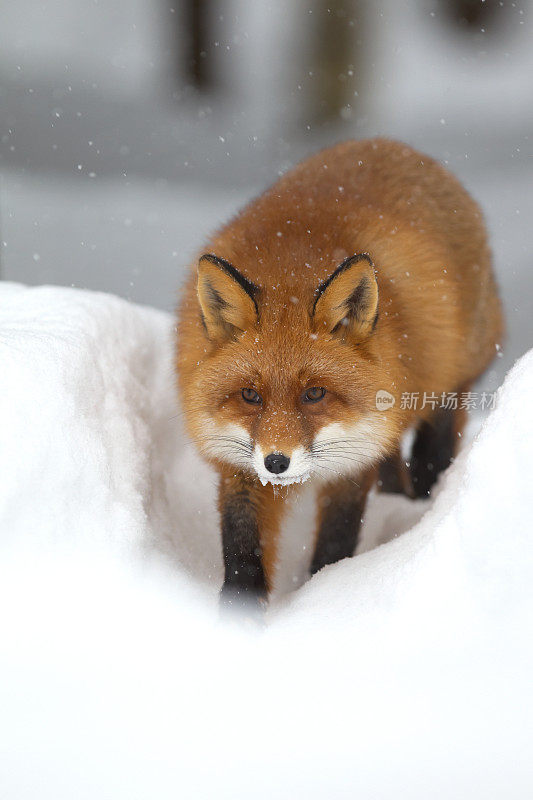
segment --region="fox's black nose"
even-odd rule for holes
[[[274,474],[282,473],[286,471],[290,462],[290,458],[281,453],[271,453],[264,458],[264,463],[267,470]]]

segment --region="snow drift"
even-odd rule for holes
[[[5,798],[144,798],[205,797],[518,798],[531,796],[531,653],[530,635],[533,576],[530,536],[531,522],[533,350],[519,361],[506,379],[496,409],[440,482],[436,498],[430,504],[387,496],[371,498],[360,555],[327,568],[301,587],[309,554],[309,502],[305,494],[288,522],[277,592],[262,633],[219,625],[216,600],[222,569],[215,510],[215,478],[186,442],[174,397],[171,316],[112,297],[75,290],[0,284],[0,709],[0,797]]]

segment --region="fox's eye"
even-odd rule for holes
[[[247,403],[256,404],[262,404],[262,399],[258,393],[254,390],[250,388],[243,388],[241,393],[243,398]]]
[[[304,398],[304,402],[312,403],[320,401],[324,397],[326,393],[325,389],[321,387],[312,387],[305,391]]]

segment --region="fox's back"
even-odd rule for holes
[[[265,313],[275,308],[278,323],[281,309],[287,309],[287,325],[293,325],[291,302],[311,303],[317,287],[345,257],[358,252],[369,252],[376,267],[380,301],[380,331],[386,357],[397,358],[399,336],[407,358],[418,357],[412,364],[413,371],[435,380],[435,385],[452,381],[458,384],[474,373],[479,374],[491,359],[502,332],[500,305],[492,272],[489,249],[482,215],[477,205],[452,174],[434,160],[401,143],[382,139],[346,142],[319,153],[296,166],[218,232],[206,248],[222,255],[263,291]],[[195,291],[194,276],[187,290],[191,298]]]
[[[501,333],[501,314],[481,212],[468,194],[442,166],[404,145],[384,140],[343,143],[304,161],[248,206],[203,247],[182,297],[177,343],[178,385],[189,434],[219,473],[219,504],[225,573],[222,601],[230,605],[250,597],[264,598],[273,584],[277,558],[277,541],[285,502],[298,484],[311,478],[316,484],[317,515],[311,573],[354,553],[368,492],[383,461],[399,487],[411,495],[426,497],[437,477],[453,457],[464,420],[462,409],[394,402],[405,393],[439,396],[465,390],[490,362]],[[403,433],[412,427],[414,435],[409,464],[400,460]]]

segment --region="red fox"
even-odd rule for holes
[[[225,572],[222,603],[265,600],[273,584],[279,531],[285,503],[305,480],[315,482],[317,501],[316,537],[311,573],[354,553],[367,493],[380,475],[386,484],[418,496],[427,495],[439,472],[449,464],[464,420],[460,410],[399,402],[402,395],[435,397],[466,390],[491,362],[503,333],[502,313],[481,211],[455,178],[437,162],[401,143],[377,139],[345,142],[301,162],[243,210],[205,245],[189,276],[180,305],[177,344],[178,385],[188,430],[201,453],[219,472],[219,505]],[[398,473],[400,440],[407,429],[416,430],[408,468]]]

